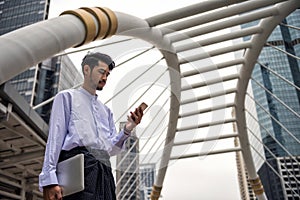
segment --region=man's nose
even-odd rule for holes
[[[105,73],[101,75],[103,76],[102,77],[101,76],[102,80],[107,80],[107,74]]]

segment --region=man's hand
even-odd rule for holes
[[[44,200],[62,200],[62,188],[60,186],[56,185],[51,185],[43,187],[43,194]]]
[[[126,127],[127,130],[131,131],[140,123],[143,116],[143,111],[141,107],[137,107],[139,108],[136,108],[134,112],[129,112],[132,114],[129,116],[127,116],[127,120]]]

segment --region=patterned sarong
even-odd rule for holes
[[[83,191],[64,197],[63,200],[116,200],[115,189],[115,183],[110,164],[108,152],[101,150],[88,150],[84,147],[77,147],[68,151],[62,150],[60,155],[59,162],[65,160],[78,154],[83,153],[84,155],[84,172],[85,188]]]

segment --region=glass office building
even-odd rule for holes
[[[300,120],[298,115],[300,112],[300,93],[299,89],[300,85],[300,61],[296,56],[300,57],[300,30],[294,27],[300,27],[300,9],[297,10],[284,19],[280,25],[276,27],[268,39],[267,42],[262,50],[252,75],[252,84],[253,92],[256,103],[257,114],[260,125],[260,130],[262,141],[264,145],[266,161],[259,170],[259,173],[267,195],[269,199],[299,199],[300,177],[299,172],[300,168],[298,160],[300,153],[300,147],[299,143],[300,137],[300,128],[299,124]],[[254,23],[242,25],[245,27],[253,26],[259,22],[252,22]]]
[[[0,35],[2,35],[15,30],[40,21],[47,19],[48,15],[49,3],[50,0],[0,0]],[[20,93],[28,102],[32,104],[33,98],[34,79],[36,72],[36,66],[35,66],[26,71],[14,78],[15,79],[11,82]]]
[[[154,183],[155,179],[155,175],[156,165],[155,163],[145,164],[140,165],[139,172],[140,170],[140,199],[142,200],[146,200],[150,199],[151,191],[152,191],[152,187]]]
[[[82,73],[78,71],[78,70],[68,56],[60,56],[56,57],[53,57],[46,60],[39,64],[36,68],[36,74],[34,79],[35,81],[34,88],[32,88],[33,92],[33,105],[38,105],[56,95],[59,91],[71,88],[83,82],[83,78]],[[36,110],[45,121],[48,122],[50,118],[50,115],[52,104],[53,103],[49,103],[36,109]]]
[[[121,152],[121,153],[116,155],[116,167],[117,165],[116,174],[116,189],[117,199],[136,200],[140,200],[139,181],[140,181],[139,172],[139,140],[136,136],[136,129],[134,129],[131,134],[131,135],[125,143],[125,151]],[[125,126],[126,122],[120,122],[119,129],[121,130]]]
[[[59,56],[46,60],[22,73],[13,78],[10,82],[26,100],[31,106],[35,106],[52,97],[60,90],[67,89],[72,87],[83,81],[82,75],[67,56]],[[44,20],[48,18],[50,0],[0,0],[0,35],[2,35],[28,25]],[[36,110],[46,122],[49,122],[51,103],[41,107]]]
[[[25,26],[47,19],[48,15],[49,3],[50,0],[0,0],[0,35],[4,34]]]

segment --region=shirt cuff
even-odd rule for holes
[[[114,144],[110,152],[109,151],[110,156],[114,156],[114,155],[118,154],[126,149],[125,141],[129,138],[129,135],[126,135],[124,132],[124,130],[121,130],[117,136],[114,140],[113,144]]]
[[[57,176],[55,171],[51,171],[47,173],[47,174],[43,172],[42,171],[40,175],[39,176],[39,189],[42,193],[43,190],[43,187],[46,186],[51,185],[58,184]]]
[[[119,142],[120,140],[123,144],[130,136],[130,132],[129,134],[125,132],[125,130],[124,129],[120,131],[119,136]]]

